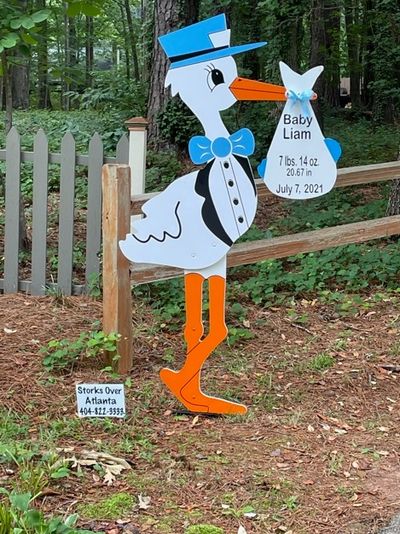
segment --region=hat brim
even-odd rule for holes
[[[252,50],[265,46],[268,42],[260,42],[258,43],[252,43],[230,47],[218,50],[189,58],[179,61],[173,62],[170,68],[172,69],[182,67],[207,61],[235,55]]]

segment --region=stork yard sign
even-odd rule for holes
[[[189,153],[194,163],[204,167],[177,179],[160,194],[152,198],[144,204],[143,211],[146,217],[134,222],[133,232],[120,242],[121,251],[131,261],[178,267],[185,270],[185,288],[186,322],[184,333],[187,349],[185,362],[181,370],[162,369],[160,375],[167,388],[189,411],[222,414],[243,414],[248,409],[240,403],[209,396],[202,392],[200,384],[201,369],[209,356],[228,335],[225,320],[226,256],[233,243],[249,229],[255,217],[257,205],[257,190],[248,157],[254,153],[255,141],[252,132],[245,127],[230,135],[221,118],[220,112],[229,108],[240,100],[267,101],[289,101],[280,124],[287,128],[287,116],[300,118],[298,106],[290,101],[291,91],[299,89],[290,83],[297,75],[287,68],[288,88],[238,77],[234,55],[265,46],[264,42],[232,46],[225,16],[222,14],[160,37],[160,44],[171,62],[164,85],[170,86],[173,95],[178,95],[199,119],[205,134],[196,136],[189,141]],[[290,167],[289,160],[300,157],[291,151],[304,143],[314,143],[321,133],[313,116],[309,113],[304,124],[297,123],[299,131],[310,131],[312,138],[295,139],[296,143],[283,152],[285,168]],[[285,184],[271,186],[270,180],[276,165],[276,156],[271,153],[267,164],[260,166],[268,185],[277,194],[284,189]],[[204,336],[202,309],[203,284],[208,279],[209,303],[209,332]],[[322,163],[321,149],[313,153],[305,148],[304,153],[309,168],[310,156]],[[317,70],[304,75],[309,86],[315,81]],[[301,110],[307,104],[309,97],[302,96]],[[318,177],[316,173],[312,178],[315,182]]]

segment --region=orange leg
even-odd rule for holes
[[[227,337],[227,328],[225,322],[225,291],[226,283],[225,278],[218,276],[209,277],[210,317],[210,330],[207,336],[200,341],[203,330],[201,319],[202,294],[199,290],[199,282],[197,278],[191,278],[201,276],[190,274],[186,276],[187,314],[187,321],[185,329],[185,336],[188,346],[188,354],[184,365],[178,373],[167,369],[161,370],[160,375],[162,380],[174,395],[191,411],[221,414],[244,414],[247,410],[245,406],[218,398],[208,396],[202,393],[200,385],[200,374],[203,365],[212,352]]]
[[[190,353],[193,348],[199,344],[204,332],[202,317],[202,309],[203,287],[204,278],[199,273],[190,273],[185,276],[185,291],[186,321],[184,334],[187,345],[187,353]]]

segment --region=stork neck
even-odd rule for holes
[[[221,118],[219,113],[211,116],[205,117],[199,117],[201,123],[205,132],[205,134],[211,141],[219,137],[229,137],[229,133],[224,124]]]

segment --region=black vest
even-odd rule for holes
[[[232,246],[233,242],[226,232],[219,218],[212,199],[209,186],[209,180],[211,168],[215,162],[214,158],[202,169],[198,173],[195,184],[195,189],[196,193],[205,199],[202,209],[202,217],[205,224],[212,233],[229,247]],[[253,187],[255,196],[257,193],[254,177],[248,158],[233,154],[233,156],[239,163],[245,172]]]

